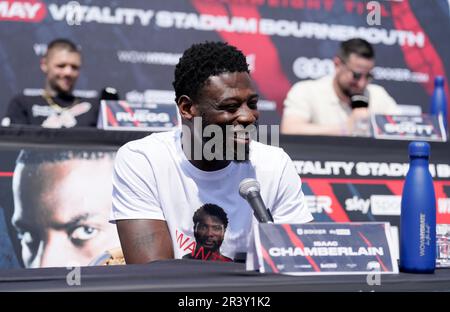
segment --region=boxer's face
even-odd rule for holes
[[[70,94],[73,90],[80,73],[81,61],[81,55],[77,52],[73,52],[63,49],[54,48],[53,50],[49,51],[47,55],[41,60],[41,69],[46,75],[46,83],[49,88],[57,93]]]
[[[335,58],[336,74],[336,81],[338,86],[345,95],[350,97],[356,94],[363,94],[367,86],[372,79],[372,74],[371,72],[375,65],[375,61],[372,59],[363,58],[353,53],[351,53],[347,60],[343,60],[339,58]]]
[[[201,220],[196,224],[194,233],[196,240],[197,244],[202,247],[213,252],[219,250],[222,243],[224,239],[225,232],[225,228],[222,222],[219,218],[205,214]]]
[[[18,234],[22,249],[22,259],[26,267],[41,267],[87,265],[92,259],[108,249],[119,246],[119,242],[115,226],[108,223],[111,206],[111,199],[112,185],[110,184],[112,171],[112,161],[108,159],[84,160],[77,159],[51,163],[42,163],[38,165],[29,165],[18,164],[14,173],[13,184],[15,209],[12,220]]]
[[[237,72],[233,73],[224,73],[220,75],[209,77],[205,85],[201,90],[198,102],[198,116],[202,117],[203,129],[210,125],[216,125],[222,129],[223,136],[222,139],[224,150],[224,157],[227,148],[233,147],[234,159],[248,160],[250,137],[250,133],[243,129],[256,129],[259,113],[257,109],[258,96],[254,87],[252,84],[250,76],[247,72]],[[238,151],[243,151],[244,155],[237,155]]]

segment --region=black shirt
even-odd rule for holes
[[[80,98],[69,95],[44,98],[44,96],[33,96],[17,95],[10,101],[5,118],[9,118],[11,124],[16,124],[37,125],[50,128],[91,127],[95,127],[97,123],[99,108],[97,101],[90,99]]]

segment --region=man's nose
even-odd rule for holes
[[[63,69],[63,74],[68,76],[72,76],[76,75],[77,70],[75,69],[71,66],[65,66]]]
[[[214,232],[212,228],[211,227],[207,227],[209,228],[206,230],[206,235],[207,237],[211,237],[214,236]]]
[[[247,104],[243,104],[240,108],[239,110],[239,114],[237,118],[237,123],[246,126],[252,124],[253,124],[258,120],[259,114],[257,110],[255,109],[250,109]]]
[[[364,90],[368,83],[368,78],[366,76],[362,76],[357,82],[357,87],[362,90],[363,88]]]

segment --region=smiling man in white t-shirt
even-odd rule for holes
[[[243,179],[254,178],[260,183],[262,199],[270,211],[276,223],[302,223],[311,221],[312,217],[306,207],[300,179],[290,158],[282,149],[262,144],[252,140],[247,130],[256,125],[258,118],[257,102],[258,96],[252,83],[245,55],[234,47],[222,42],[208,42],[194,45],[185,51],[176,67],[174,85],[178,108],[184,125],[181,130],[153,134],[142,139],[126,143],[117,153],[113,178],[113,202],[112,219],[116,222],[126,263],[147,263],[154,260],[175,258],[179,259],[190,253],[200,260],[228,261],[246,252],[250,242],[252,225],[256,220],[249,205],[239,194],[239,184]],[[198,254],[193,217],[196,211],[205,205],[221,207],[229,221],[223,230],[219,256],[209,257],[207,252]],[[219,220],[211,219],[208,225],[201,229],[208,245],[212,245],[218,230],[215,226]],[[204,133],[212,127],[226,130],[212,138]]]

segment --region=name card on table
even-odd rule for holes
[[[338,223],[326,222],[322,223],[292,224],[259,224],[254,226],[254,244],[250,249],[247,259],[247,270],[259,269],[260,273],[279,273],[293,275],[312,275],[377,274],[389,274],[398,273],[398,265],[392,254],[392,240],[390,236],[390,224],[383,222],[357,223]]]
[[[436,259],[436,267],[443,267],[450,268],[450,224],[436,224],[436,236],[437,234],[436,242],[437,246]]]
[[[415,116],[399,115],[382,115],[376,114],[372,116],[371,121],[374,137],[381,139],[406,140],[442,141],[446,142],[447,138],[446,133],[441,116],[437,116],[424,114]]]
[[[180,124],[180,119],[177,107],[175,104],[145,103],[131,103],[124,101],[103,100],[101,103],[97,128],[111,130],[126,130],[149,131],[167,131],[177,128]]]

